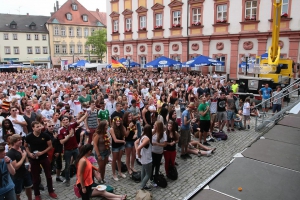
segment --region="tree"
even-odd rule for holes
[[[90,49],[90,53],[98,56],[102,63],[102,59],[104,58],[107,51],[106,43],[107,41],[107,35],[106,29],[101,29],[93,32],[92,35],[87,38],[86,46],[91,46],[93,47],[91,51]]]

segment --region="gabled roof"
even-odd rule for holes
[[[97,22],[100,21],[77,0],[67,0],[50,18],[50,19],[46,22],[50,24],[55,23],[73,25],[97,26]],[[72,20],[68,20],[66,17],[66,14],[69,13],[72,15]],[[86,22],[84,22],[82,17],[83,15],[87,15],[88,17],[88,21]],[[72,8],[72,5],[73,3],[77,4],[77,9],[75,12]],[[56,19],[56,21],[53,20]]]
[[[48,31],[45,25],[46,23],[49,18],[49,16],[42,16],[26,15],[22,15],[4,14],[0,14],[0,32],[19,32],[44,33],[48,33]],[[30,29],[30,25],[33,23],[37,26],[34,30]],[[16,28],[11,28],[10,25],[17,25]]]
[[[95,10],[97,11],[90,11],[90,13],[96,17],[100,23],[104,25],[106,27],[107,25],[107,23],[106,18],[107,20],[106,16],[106,13],[104,12],[99,12],[99,10]]]

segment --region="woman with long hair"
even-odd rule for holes
[[[179,104],[179,100],[177,98],[175,101],[174,107],[176,115],[176,121],[179,126],[181,126],[181,108]]]
[[[126,129],[125,134],[125,142],[126,140],[125,146],[126,160],[126,164],[128,171],[128,172],[131,176],[132,172],[136,172],[135,168],[134,170],[134,165],[136,157],[136,153],[134,145],[134,143],[137,138],[137,131],[136,126],[133,122],[132,117],[132,113],[126,111],[123,117],[123,124]]]
[[[164,107],[162,107],[160,113],[157,118],[157,121],[161,121],[165,127],[167,123],[168,109]]]
[[[151,190],[151,188],[147,187],[147,183],[150,178],[152,169],[152,129],[150,125],[145,125],[143,133],[140,139],[136,140],[135,145],[136,150],[137,152],[137,156],[142,165],[141,178],[141,189],[147,190]]]
[[[107,133],[108,123],[105,119],[104,121],[101,121],[96,130],[95,135],[94,133],[93,143],[96,154],[96,156],[95,154],[98,163],[100,176],[101,176],[101,181],[99,182],[105,184],[105,178],[104,180],[105,175],[105,171],[106,165],[108,162],[109,155],[111,154],[110,147],[110,139]]]
[[[2,138],[5,142],[6,136],[6,135],[21,134],[21,131],[17,129],[14,129],[12,122],[8,119],[4,119],[2,122]]]
[[[117,200],[121,199],[122,200],[126,199],[126,195],[116,195],[105,191],[99,191],[96,189],[92,190],[93,179],[92,175],[94,167],[88,159],[91,155],[93,150],[93,145],[89,144],[85,144],[87,145],[82,146],[76,160],[75,164],[77,167],[77,173],[76,175],[77,179],[76,184],[79,189],[79,191],[81,195],[82,200],[89,200],[91,196],[102,196],[110,200]]]
[[[157,112],[160,114],[161,109],[164,103],[167,103],[167,99],[166,94],[163,93],[163,95],[162,93],[159,100],[157,100]]]
[[[165,169],[166,175],[168,175],[168,170],[170,165],[175,166],[176,150],[176,143],[177,143],[179,139],[178,136],[178,132],[175,131],[173,127],[173,121],[169,120],[167,125],[167,129],[166,133],[167,135],[167,144],[164,148]]]
[[[150,180],[151,180],[151,184],[154,186],[156,186],[155,180],[155,176],[157,176],[159,175],[160,165],[163,154],[164,148],[167,144],[166,142],[167,140],[167,136],[165,132],[164,131],[164,127],[162,122],[160,121],[156,121],[154,124],[154,126],[152,138],[152,145],[153,143],[152,152],[152,172]],[[154,171],[155,168],[155,174],[153,173]],[[153,176],[154,174],[154,178]]]
[[[169,113],[168,118],[168,122],[169,120],[173,121],[173,130],[177,132],[178,132],[179,123],[178,125],[177,120],[177,115],[175,110],[171,110]]]
[[[111,127],[110,132],[112,139],[112,156],[113,154],[112,167],[113,178],[116,182],[117,181],[119,180],[116,174],[116,163],[118,166],[118,170],[119,174],[122,178],[126,178],[125,174],[121,173],[121,160],[123,153],[124,148],[125,150],[125,142],[126,144],[125,137],[125,129],[121,121],[123,120],[119,117],[117,116],[113,118],[112,123],[112,129]]]

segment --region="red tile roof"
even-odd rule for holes
[[[97,26],[97,22],[99,21],[103,24],[104,23],[97,18],[89,11],[76,0],[67,0],[50,18],[47,22],[48,23],[52,23],[52,22],[55,18],[59,23],[60,24],[78,25],[93,26]],[[72,20],[69,21],[66,17],[67,12],[72,14]],[[84,14],[88,16],[88,21],[86,22],[83,21],[82,17]],[[77,9],[75,12],[72,8],[73,1],[76,5],[77,3]]]
[[[107,26],[107,22],[106,13],[104,12],[99,12],[98,8],[96,11],[90,11],[90,13],[91,13],[105,26]]]

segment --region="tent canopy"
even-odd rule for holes
[[[127,67],[128,67],[128,63],[129,64],[127,59],[123,58],[122,58],[118,60],[120,63]],[[136,62],[132,61],[130,61],[130,67],[133,67],[140,66],[140,64]]]
[[[161,67],[159,68],[168,67],[175,67],[180,66],[181,63],[178,61],[168,58],[164,56],[162,56],[158,58],[146,64],[145,63],[145,67],[151,67],[156,68]]]
[[[208,66],[212,65],[217,66],[224,66],[225,64],[225,63],[214,59],[207,56],[201,55],[197,57],[195,57],[195,58],[184,63],[182,63],[182,67],[195,67]]]
[[[86,63],[90,63],[88,61],[84,60],[81,60],[77,61],[77,62],[70,65],[70,67],[84,67]]]

